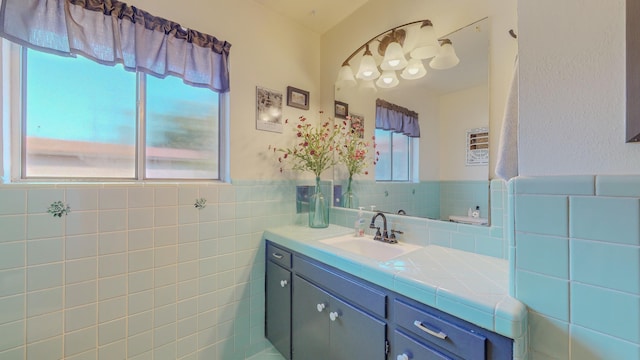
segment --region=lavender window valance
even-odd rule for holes
[[[393,104],[381,99],[376,99],[376,129],[388,130],[404,134],[409,137],[420,138],[420,129],[418,119],[418,113],[395,104]]]
[[[0,9],[0,36],[26,47],[64,56],[81,55],[103,64],[112,65],[120,63],[129,71],[139,71],[162,78],[171,75],[182,78],[184,82],[194,86],[205,87],[218,92],[227,92],[229,88],[229,73],[228,58],[231,45],[212,36],[193,30],[184,28],[179,24],[150,14],[133,6],[114,0],[4,0]]]

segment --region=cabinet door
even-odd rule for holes
[[[270,261],[267,261],[266,278],[266,301],[265,328],[266,336],[274,346],[287,359],[291,359],[291,272],[281,267]]]
[[[294,276],[293,299],[292,335],[293,349],[293,359],[310,360],[324,360],[329,359],[329,320],[330,305],[329,300],[330,296],[325,292],[298,276]]]
[[[298,276],[295,276],[293,291],[293,324],[292,328],[293,348],[293,359],[312,360],[382,360],[386,359],[385,346],[386,324],[328,293]]]
[[[386,323],[375,318],[365,313],[353,306],[336,298],[331,298],[331,310],[330,314],[334,314],[330,319],[330,355],[329,359],[336,360],[351,360],[355,359],[370,360],[382,360],[386,359]]]

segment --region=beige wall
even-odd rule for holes
[[[439,142],[440,166],[438,179],[443,181],[452,180],[488,180],[488,165],[482,165],[466,166],[466,130],[488,126],[487,86],[477,86],[472,88],[440,96],[438,104],[438,117],[440,124],[439,139],[447,139]]]

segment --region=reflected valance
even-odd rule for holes
[[[231,45],[212,36],[190,29],[186,29],[179,24],[153,15],[140,9],[115,0],[4,0],[0,9],[0,36],[27,47],[64,56],[81,55],[107,65],[123,64],[126,70],[144,72],[161,78],[171,75],[182,78],[184,82],[195,86],[206,87],[218,92],[227,92],[229,88],[229,73],[228,58]]]
[[[376,129],[388,130],[404,134],[409,137],[420,137],[420,130],[418,118],[418,113],[398,105],[386,101],[381,99],[376,99]]]

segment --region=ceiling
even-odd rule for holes
[[[369,0],[253,0],[256,2],[307,27],[320,34],[325,32],[337,24]]]

